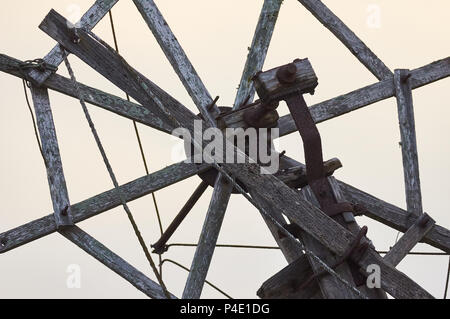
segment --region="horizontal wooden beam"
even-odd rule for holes
[[[119,115],[170,134],[176,127],[165,122],[160,119],[150,110],[136,103],[131,102],[116,96],[80,83],[78,83],[83,97],[86,102],[112,112]],[[79,99],[76,88],[72,80],[57,74],[52,74],[42,85],[42,87],[54,90],[61,93]],[[29,79],[19,68],[21,61],[6,55],[0,54],[0,71],[4,72],[23,79]]]
[[[75,25],[78,27],[82,27],[87,30],[93,29],[98,23],[112,8],[119,0],[96,0],[95,2],[81,18],[79,22]],[[55,66],[59,66],[62,62],[64,57],[64,49],[58,44],[42,59],[47,63]],[[34,84],[41,86],[53,72],[47,71],[41,72],[37,70],[33,69],[29,71],[29,75]]]
[[[379,80],[387,79],[393,76],[392,72],[389,69],[356,35],[353,31],[348,28],[331,10],[319,0],[297,0],[305,7],[328,29],[350,50],[352,54],[356,56],[360,62],[366,66]]]
[[[397,266],[407,255],[414,247],[417,243],[421,241],[424,236],[432,229],[436,222],[432,219],[425,213],[420,216],[416,221],[404,234],[389,251],[384,257],[384,260],[394,266]]]
[[[372,104],[395,96],[395,90],[393,77],[373,84],[320,103],[310,106],[310,111],[315,123],[320,123],[348,113]],[[412,89],[416,89],[426,85],[450,76],[450,56],[411,71],[411,76],[410,80]],[[278,121],[278,125],[280,136],[284,136],[298,131],[291,115],[289,114],[281,117]],[[228,127],[245,127],[245,123],[243,119],[243,114],[248,108],[243,110],[234,112],[223,116],[223,120]]]
[[[170,166],[157,172],[140,178],[119,187],[121,193],[125,201],[128,202],[136,199],[183,180],[189,177],[205,171],[210,167],[206,164],[193,164],[179,163]],[[21,226],[0,234],[0,254],[57,231],[57,227],[52,213],[51,214]],[[77,223],[111,209],[120,206],[121,202],[116,189],[110,190],[73,205],[69,207],[73,222]]]
[[[401,232],[405,232],[417,221],[418,217],[400,208],[379,199],[343,182],[339,181],[339,184],[344,195],[347,200],[360,204],[364,209],[360,212],[364,215],[380,222]],[[423,237],[422,241],[446,252],[450,254],[450,230],[438,225],[434,225],[434,227]]]
[[[160,299],[166,299],[166,297],[161,286],[146,276],[144,274],[128,263],[94,238],[76,226],[73,226],[59,231],[59,233],[93,257],[112,270],[117,274],[129,282],[139,290],[151,298]],[[174,295],[170,294],[172,299],[177,299]]]

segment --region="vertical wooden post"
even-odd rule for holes
[[[396,69],[394,76],[394,83],[397,102],[399,123],[401,136],[401,144],[403,163],[407,211],[416,215],[420,215],[423,211],[420,184],[416,137],[413,103],[410,80],[410,71],[405,69]]]
[[[40,88],[32,86],[31,90],[41,142],[46,164],[50,192],[53,205],[55,221],[58,228],[65,226],[73,225],[72,219],[70,215],[69,208],[70,204],[59,151],[58,143],[51,110],[48,92],[46,88]]]
[[[219,173],[216,180],[212,197],[204,223],[190,270],[183,294],[183,299],[196,299],[200,298],[215,248],[220,231],[224,216],[231,194],[234,185]]]

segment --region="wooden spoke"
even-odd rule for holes
[[[155,282],[147,277],[142,273],[106,247],[91,236],[76,226],[73,226],[59,231],[62,235],[100,262],[112,270],[117,274],[129,282],[139,290],[151,298],[162,299],[166,299],[163,289]],[[177,298],[171,294],[172,300]]]
[[[395,89],[392,79],[387,79],[326,101],[311,106],[310,111],[316,123],[320,123],[325,121],[345,114],[363,107],[386,99],[395,96]],[[411,71],[411,88],[415,89],[450,76],[450,56]],[[278,122],[278,127],[280,130],[280,136],[284,136],[297,131],[297,129],[291,115],[289,114],[280,118]],[[244,127],[243,114],[244,111],[237,111],[223,117],[224,121],[228,127]]]
[[[201,233],[192,263],[187,281],[183,293],[183,299],[196,299],[200,298],[213,255],[225,213],[232,191],[234,186],[220,174],[218,174],[214,187],[213,195],[209,206],[207,214]]]
[[[125,201],[128,202],[136,199],[195,175],[209,169],[209,165],[205,164],[187,164],[183,162],[168,167],[159,171],[132,181],[119,187]],[[6,232],[0,234],[0,254],[55,232],[57,228],[53,215],[51,214]],[[78,203],[69,207],[73,222],[77,223],[111,209],[120,206],[121,202],[115,188]]]
[[[399,122],[401,137],[401,142],[403,165],[406,197],[407,207],[407,211],[416,215],[420,215],[423,211],[420,184],[419,169],[417,149],[415,126],[413,102],[410,82],[409,78],[410,74],[409,70],[395,70],[394,80],[394,84],[396,96]]]
[[[96,24],[105,16],[118,1],[119,0],[97,0],[81,18],[79,22],[77,23],[77,27],[82,27],[87,30],[92,30]],[[64,55],[63,54],[63,50],[58,43],[43,59],[46,63],[56,66],[60,65],[62,63]],[[40,86],[51,75],[50,71],[39,72],[36,70],[31,70],[29,74],[35,83]]]
[[[245,101],[250,102],[254,100],[255,90],[252,79],[257,72],[262,70],[277,19],[282,2],[282,0],[265,0],[261,11],[250,49],[246,61],[233,108],[235,110],[242,106]]]
[[[214,126],[215,120],[220,112],[217,106],[212,104],[213,100],[207,90],[187,56],[159,10],[153,0],[133,0],[138,9],[157,40],[160,46],[194,102],[204,118],[212,126]]]
[[[401,261],[428,232],[434,227],[435,221],[430,218],[427,214],[422,214],[410,228],[405,233],[384,257],[384,260],[394,266],[397,266]]]
[[[416,221],[418,217],[414,214],[410,214],[406,211],[366,193],[340,181],[339,184],[343,192],[346,199],[361,205],[364,208],[361,213],[386,225],[402,232],[406,232]],[[423,238],[422,241],[428,244],[444,251],[450,253],[450,230],[436,224]]]
[[[340,19],[319,0],[297,0],[305,7],[328,29],[350,50],[352,54],[356,56],[360,62],[366,66],[380,81],[394,77],[392,73],[380,59],[357,37],[355,33],[348,28]]]
[[[41,141],[43,154],[47,171],[48,180],[54,212],[53,214],[57,228],[65,226],[74,225],[68,209],[70,204],[59,150],[50,102],[47,89],[43,88],[38,88],[32,85],[31,89],[36,116],[37,124]]]
[[[140,105],[83,84],[78,83],[84,98],[86,102],[100,107],[104,109],[151,127],[170,134],[176,127],[159,119],[151,110]],[[41,86],[64,94],[78,99],[76,88],[72,80],[57,74],[52,74]],[[0,53],[0,71],[25,79],[28,77],[19,71],[19,66],[22,61],[13,58]]]

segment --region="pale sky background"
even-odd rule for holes
[[[263,0],[228,1],[208,0],[158,0],[157,4],[212,95],[220,95],[219,105],[232,105]],[[325,3],[391,68],[418,68],[450,54],[450,2],[445,0],[420,1],[416,0],[326,0]],[[53,234],[0,256],[0,298],[140,298],[146,297],[127,282],[58,234]],[[345,166],[335,174],[338,178],[404,209],[405,201],[396,100],[392,98],[319,125],[322,138],[325,158],[338,157]],[[0,233],[53,212],[45,169],[37,147],[20,79],[0,72],[0,149],[0,190],[2,201],[0,212]],[[319,85],[314,96],[306,96],[310,105],[376,82],[376,78],[325,28],[295,0],[284,0],[264,69],[287,63],[296,58],[309,58],[319,78]],[[413,91],[424,209],[442,226],[450,228],[450,185],[449,144],[450,122],[450,78]],[[111,182],[77,100],[51,91],[50,96],[71,204],[112,188]],[[51,7],[69,19],[77,16],[77,7],[82,14],[93,4],[93,0],[3,0],[0,15],[0,40],[2,53],[24,60],[43,57],[56,43],[37,28]],[[130,64],[195,112],[194,106],[131,0],[120,0],[113,10],[121,53]],[[265,280],[283,268],[286,263],[280,251],[217,248],[207,278],[235,298],[254,298],[256,291]],[[125,183],[145,174],[132,124],[129,120],[93,106],[88,106],[120,184]],[[154,278],[123,209],[119,207],[78,225],[137,268]],[[256,209],[238,194],[232,196],[218,243],[273,245],[274,241]],[[409,256],[398,267],[436,297],[442,298],[448,257]],[[172,137],[141,125],[140,129],[151,172],[172,164],[171,151],[176,144]],[[164,227],[169,224],[201,180],[194,177],[156,193]],[[212,191],[210,187],[170,241],[195,243],[198,239]],[[148,245],[160,238],[151,195],[129,203]],[[123,97],[122,92],[72,55],[70,59],[79,81]],[[369,226],[369,235],[378,250],[387,250],[394,243],[397,232],[369,219],[359,217],[358,223]],[[179,297],[188,273],[171,264],[164,264],[163,277],[171,292]],[[280,140],[280,149],[286,149],[289,156],[303,161],[302,143],[297,133]],[[163,255],[189,267],[195,248],[174,248]],[[67,289],[67,267],[72,264],[81,266],[81,289]],[[112,45],[110,25],[106,17],[93,31]],[[368,24],[370,4],[380,6],[380,28],[374,28]],[[202,297],[222,298],[217,292],[205,285]],[[420,244],[414,250],[437,251],[426,245]],[[58,73],[68,75],[62,64]],[[285,114],[287,108],[281,105],[280,112]]]

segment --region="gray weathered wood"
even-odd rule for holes
[[[393,77],[376,83],[323,102],[311,106],[310,111],[313,118],[316,123],[320,123],[356,110],[391,97],[395,96],[395,91]],[[411,76],[410,80],[412,89],[415,89],[450,76],[450,56],[411,71]],[[280,117],[278,124],[280,131],[280,136],[284,136],[297,131],[296,126],[290,114]],[[230,127],[243,127],[243,117],[244,109],[224,116],[223,121]]]
[[[119,0],[96,0],[96,1],[81,18],[79,22],[75,25],[78,27],[82,27],[87,30],[91,30],[111,9]],[[58,43],[43,59],[47,63],[55,66],[59,66],[62,62],[64,57],[64,51]],[[34,69],[29,71],[29,75],[34,83],[40,87],[52,73],[49,71],[41,72]]]
[[[291,83],[281,83],[277,75],[278,70],[286,66],[277,67],[257,74],[253,80],[255,88],[260,98],[263,99],[280,100],[289,95],[296,92],[300,94],[309,93],[313,93],[318,84],[318,79],[310,62],[307,58],[303,59],[297,59],[291,64],[296,66],[296,71]]]
[[[300,285],[313,275],[311,268],[305,254],[291,263],[280,271],[264,282],[257,292],[258,296],[263,299],[309,299],[317,296],[320,291],[316,280],[312,281],[310,285],[305,289],[298,289]]]
[[[392,73],[387,67],[356,35],[353,31],[352,31],[330,10],[319,0],[297,0],[304,6],[328,29],[350,50],[352,54],[356,56],[360,62],[366,66],[371,72],[374,75],[380,80],[388,79],[394,75]]]
[[[176,127],[159,119],[152,111],[138,104],[134,103],[113,95],[80,83],[78,83],[83,97],[86,102],[100,107],[104,109],[151,127],[170,134]],[[72,97],[78,98],[75,85],[70,79],[57,74],[52,74],[40,87],[48,88]],[[22,61],[13,58],[0,53],[0,71],[22,78],[28,79],[18,68]]]
[[[119,187],[121,193],[125,201],[131,201],[178,182],[209,169],[209,165],[205,164],[187,164],[182,162],[168,167],[159,171],[132,181]],[[0,234],[0,254],[52,233],[56,231],[57,229],[53,214],[51,214],[21,226]],[[116,189],[112,189],[73,205],[70,208],[71,216],[74,223],[77,223],[97,215],[101,213],[121,205],[121,202]]]
[[[413,101],[409,77],[411,71],[403,69],[396,69],[394,75],[394,84],[397,102],[398,115],[401,137],[401,144],[403,165],[407,211],[414,214],[419,215],[423,213],[420,183],[418,157],[415,126]]]
[[[47,175],[54,212],[53,216],[55,220],[57,228],[73,225],[71,213],[68,209],[70,205],[59,149],[50,103],[49,97],[47,89],[33,86],[31,88],[32,97],[36,115],[36,120],[38,128],[47,171]]]
[[[72,226],[59,231],[63,236],[78,246],[90,255],[112,270],[117,274],[129,282],[139,290],[151,298],[162,299],[167,299],[160,285],[147,277],[142,273],[106,247],[91,236],[76,226]],[[177,298],[171,294],[172,300]]]
[[[212,126],[215,122],[215,118],[221,113],[216,105],[209,108],[213,101],[210,95],[184,51],[159,10],[153,0],[133,0],[138,9],[157,40],[160,46],[194,102],[204,118]]]
[[[321,276],[318,280],[319,286],[324,297],[328,299],[357,299],[359,298],[354,291],[350,289],[335,277],[329,274]],[[306,248],[313,252],[317,256],[326,263],[330,265],[336,262],[336,257],[325,247],[322,244],[306,233],[302,231],[301,236],[302,241]],[[355,285],[350,269],[347,263],[344,263],[335,270],[339,275],[353,286]],[[302,189],[300,193],[304,198],[318,207],[320,206],[314,195],[310,187],[307,186]],[[323,269],[322,265],[320,264],[314,259],[308,256],[308,259],[314,273],[320,273]]]
[[[183,294],[183,299],[196,299],[200,298],[215,248],[228,203],[234,186],[219,173],[215,182],[213,194],[203,226],[188,277]]]
[[[236,96],[233,106],[233,110],[238,109],[248,98],[248,103],[254,100],[255,91],[252,79],[255,74],[263,68],[269,46],[282,2],[282,0],[265,0],[261,11],[250,49],[246,61]]]
[[[361,213],[388,226],[405,233],[416,221],[418,217],[400,208],[379,199],[345,183],[338,180],[338,182],[346,199],[355,203],[359,204],[365,208]],[[450,253],[450,230],[436,224],[424,237],[422,241],[428,244],[444,251]]]
[[[168,98],[167,92],[163,94],[159,88],[136,71],[122,60],[118,60],[115,51],[91,33],[79,32],[80,39],[83,45],[76,45],[71,41],[64,18],[52,10],[39,27],[94,68],[133,97],[144,106],[151,101],[155,101],[158,95],[168,99],[168,104],[162,105],[161,101],[155,104],[167,119],[179,124],[194,135],[193,120],[197,118],[190,112],[183,107],[175,104],[173,98]],[[305,231],[326,246],[333,252],[340,256],[344,254],[355,236],[309,203],[299,198],[297,193],[275,177],[268,174],[261,174],[262,169],[259,165],[250,163],[247,156],[228,141],[224,139],[224,146],[234,150],[234,153],[246,160],[247,164],[233,164],[225,163],[221,164],[224,170],[231,175],[235,176],[250,188],[254,187],[266,199],[270,206],[281,210]],[[365,257],[358,264],[364,269],[370,264],[379,262],[382,274],[382,288],[397,298],[431,298],[432,296],[408,277],[391,266],[383,262],[382,258],[373,250],[369,250]],[[114,72],[108,68],[114,67]],[[208,125],[204,125],[205,130]]]
[[[389,251],[384,257],[384,260],[394,266],[397,266],[407,255],[422,238],[432,229],[436,222],[426,214],[422,214],[416,221],[404,234]],[[428,222],[425,218],[429,218]]]
[[[262,217],[269,229],[273,237],[280,249],[288,263],[292,263],[304,254],[302,250],[295,241],[297,241],[289,237],[280,232],[279,228],[274,224],[272,220],[267,217],[261,210],[260,212]],[[254,200],[259,203],[263,207],[265,207],[271,210],[271,214],[272,218],[282,225],[287,224],[280,210],[275,209],[271,209],[269,205],[265,201],[257,192],[250,189],[249,192]]]

